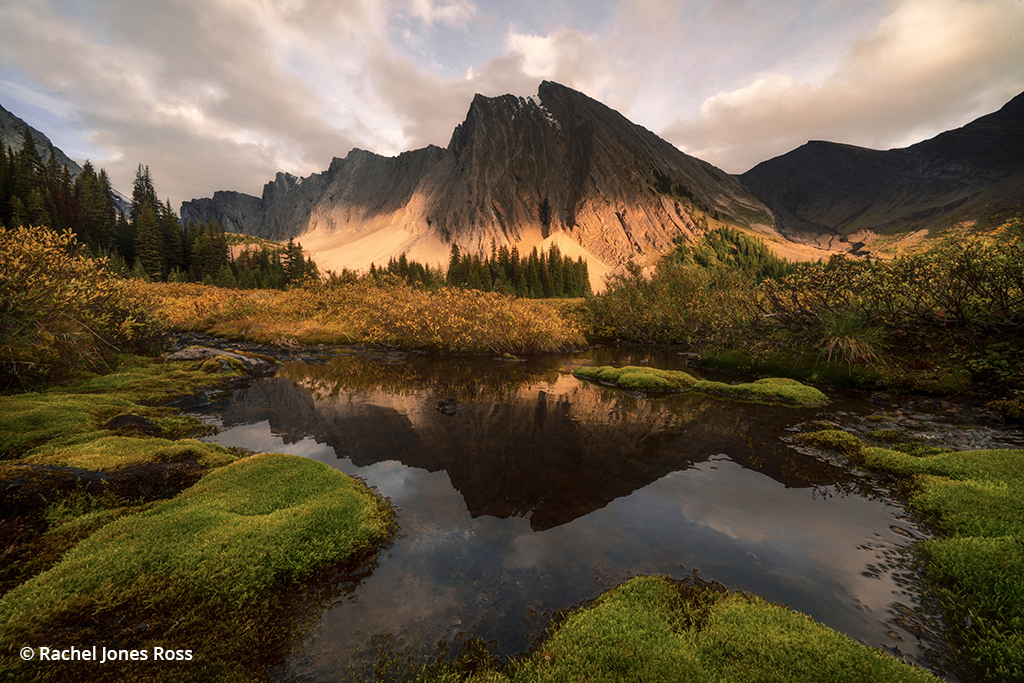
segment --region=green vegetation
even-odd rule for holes
[[[666,257],[666,261],[682,265],[694,265],[709,270],[736,270],[757,281],[769,278],[780,278],[795,272],[796,266],[775,255],[760,238],[754,237],[733,228],[723,227],[708,232],[692,246],[678,238],[674,241],[675,247]]]
[[[798,434],[797,439],[817,447],[839,452],[848,455],[858,455],[862,452],[863,444],[856,436],[839,429],[826,429],[813,432]]]
[[[390,508],[358,482],[316,461],[280,454],[263,454],[241,460],[206,475],[199,483],[173,499],[156,504],[149,509],[109,523],[70,550],[56,566],[6,594],[0,602],[0,642],[4,647],[52,645],[56,639],[82,642],[106,623],[119,623],[118,648],[195,648],[197,670],[189,669],[189,677],[225,679],[263,677],[267,630],[293,644],[301,634],[284,632],[277,622],[286,603],[278,593],[298,580],[367,551],[391,534],[394,522]],[[135,677],[175,677],[175,672],[147,666],[134,671]],[[83,674],[98,680],[108,675],[101,666],[86,671],[76,668],[76,680]],[[7,667],[12,674],[27,674],[32,665]]]
[[[105,471],[133,464],[193,460],[206,468],[220,467],[235,461],[238,457],[223,447],[188,439],[174,441],[153,437],[106,436],[56,449],[50,452],[25,458],[23,462],[37,464],[60,465],[90,470]]]
[[[1014,385],[1024,381],[1024,346],[1016,331],[1024,319],[1024,243],[1020,236],[1021,218],[1015,217],[989,236],[936,241],[926,250],[882,262],[834,256],[826,262],[789,265],[770,259],[767,250],[753,238],[729,229],[714,230],[693,245],[680,245],[662,260],[648,279],[636,265],[609,279],[605,293],[588,299],[580,319],[589,339],[689,345],[713,362],[820,381],[849,383],[866,388],[884,387],[941,393],[962,391],[972,379]]]
[[[870,649],[813,621],[809,617],[769,603],[757,597],[704,586],[692,586],[662,577],[639,577],[601,595],[593,605],[568,618],[511,677],[517,683],[541,681],[682,681],[789,682],[810,681],[936,681],[930,673],[911,667],[878,650]]]
[[[868,467],[915,477],[916,487],[910,498],[911,507],[926,518],[942,533],[941,537],[921,544],[929,576],[946,611],[948,626],[974,666],[973,674],[987,681],[1020,680],[1024,675],[1024,590],[1019,579],[1024,573],[1024,480],[1024,450],[1001,450],[939,453],[921,457],[883,448],[866,448],[862,459]]]
[[[922,445],[910,439],[889,448],[867,447],[855,436],[840,430],[825,430],[801,435],[801,440],[847,454],[867,467],[907,477],[914,483],[909,496],[910,508],[927,521],[940,533],[938,538],[919,543],[917,548],[925,559],[929,583],[927,590],[937,597],[944,610],[948,634],[963,651],[970,677],[989,682],[1024,679],[1024,586],[1019,582],[1024,570],[1024,450],[998,450],[955,452]],[[875,440],[896,441],[894,433],[873,434]]]
[[[122,415],[134,415],[151,419],[155,428],[149,436],[175,438],[195,432],[201,428],[195,420],[173,415],[170,409],[147,405],[172,399],[206,385],[236,376],[233,371],[211,375],[201,370],[198,363],[162,363],[138,357],[122,357],[118,369],[106,375],[96,376],[66,387],[54,387],[42,392],[33,392],[0,397],[0,459],[47,454],[58,449],[89,442],[100,436],[109,436],[111,432],[103,428],[109,419]]]
[[[396,525],[389,505],[355,480],[313,460],[277,454],[244,457],[221,446],[177,438],[196,430],[196,421],[151,404],[238,374],[234,370],[207,374],[198,362],[163,363],[123,356],[120,371],[41,392],[0,397],[0,481],[22,482],[3,501],[9,508],[0,530],[5,559],[0,576],[0,648],[11,655],[18,647],[99,644],[131,649],[194,649],[187,676],[194,680],[259,680],[303,635],[331,584],[317,579],[366,554],[389,537]],[[182,664],[116,664],[118,680],[181,680]],[[84,668],[73,662],[48,665],[47,676],[91,680],[109,679],[111,666]],[[23,680],[36,675],[37,664],[12,656],[0,666],[0,679]]]
[[[693,390],[739,397],[808,405],[828,402],[827,396],[815,388],[804,385],[795,380],[782,378],[764,378],[751,383],[729,384],[707,380],[700,380],[685,372],[664,370],[647,367],[628,366],[619,368],[605,366],[577,368],[574,373],[577,377],[615,386],[622,389],[652,392],[675,392]]]
[[[844,683],[925,683],[939,681],[933,674],[899,661],[886,652],[866,647],[800,614],[751,595],[726,591],[724,587],[695,580],[677,581],[661,576],[640,576],[601,594],[592,604],[569,615],[549,632],[530,656],[503,667],[479,645],[465,649],[455,662],[430,661],[417,668],[412,660],[403,680],[510,683],[658,681],[793,683],[826,681]],[[384,680],[396,670],[388,661],[378,663],[376,680]]]
[[[391,275],[414,285],[421,285],[434,290],[442,286],[472,289],[531,299],[584,297],[591,294],[587,262],[581,257],[574,262],[568,257],[562,255],[557,245],[551,245],[547,252],[534,248],[528,256],[520,256],[517,247],[497,246],[492,240],[490,256],[483,258],[475,254],[463,254],[456,243],[452,244],[447,271],[441,271],[408,259],[404,253],[397,259],[392,258],[385,269],[371,264],[368,277],[380,281]],[[350,273],[345,276],[350,280],[357,277]]]

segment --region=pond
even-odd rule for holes
[[[366,481],[399,507],[400,534],[353,590],[328,607],[299,650],[277,674],[282,679],[332,680],[383,640],[416,648],[478,636],[504,656],[526,651],[556,611],[585,601],[637,574],[698,575],[786,605],[873,647],[884,647],[924,666],[927,643],[918,639],[922,611],[915,597],[907,547],[925,534],[874,479],[792,442],[801,425],[827,414],[866,415],[880,410],[865,398],[832,392],[828,407],[808,408],[753,403],[694,393],[648,398],[581,381],[570,374],[579,365],[646,364],[682,370],[684,357],[674,351],[607,348],[576,355],[510,360],[364,352],[341,355],[323,364],[288,363],[273,377],[259,380],[212,405],[206,418],[222,430],[209,440],[259,451],[287,452],[315,459]],[[702,378],[740,381],[700,370]]]

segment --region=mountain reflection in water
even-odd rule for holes
[[[534,358],[523,362],[395,354],[341,356],[326,365],[291,364],[214,406],[223,431],[212,439],[226,445],[302,454],[369,481],[400,508],[401,537],[351,597],[327,612],[285,675],[331,676],[376,635],[387,633],[408,643],[428,645],[464,632],[496,642],[504,655],[523,651],[546,624],[544,612],[567,607],[641,572],[680,575],[698,567],[703,577],[786,604],[873,646],[895,646],[920,657],[912,636],[892,622],[891,605],[913,602],[889,570],[907,540],[900,531],[922,534],[848,469],[795,451],[783,439],[791,426],[814,417],[818,409],[742,402],[693,393],[646,399],[578,380],[570,374],[576,364],[605,364],[614,359],[590,356]],[[454,398],[463,408],[449,415],[438,409],[438,402]]]

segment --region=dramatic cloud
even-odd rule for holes
[[[905,146],[993,110],[1024,89],[1024,5],[1002,1],[910,0],[897,4],[870,32],[851,41],[834,71],[821,82],[806,81],[783,71],[764,71],[743,86],[715,94],[703,102],[698,118],[678,120],[664,129],[664,136],[691,154],[708,160],[731,172],[741,172],[766,159],[785,152],[815,138],[879,148]]]
[[[552,79],[593,96],[696,155],[735,173],[815,137],[875,146],[903,145],[993,110],[1024,88],[1024,3],[1013,0],[779,0],[768,4],[744,0],[570,0],[524,0],[513,5],[495,0],[119,0],[0,0],[0,103],[55,139],[56,144],[107,169],[117,187],[129,192],[137,164],[149,165],[159,193],[174,203],[229,188],[257,194],[278,169],[304,176],[321,170],[355,146],[388,155],[430,144],[446,145],[476,93],[532,95],[541,79]]]

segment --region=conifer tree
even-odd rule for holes
[[[151,206],[144,204],[135,215],[136,239],[136,252],[138,261],[142,269],[151,280],[162,280],[163,271],[162,242],[157,215]]]

